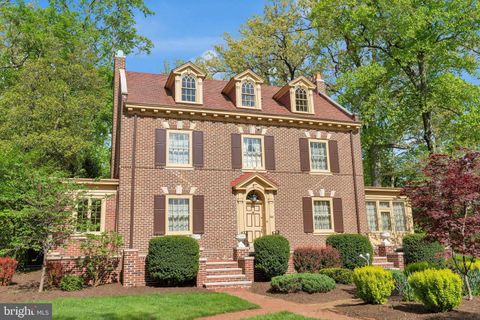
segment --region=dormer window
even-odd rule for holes
[[[301,87],[299,87],[295,89],[295,101],[296,111],[299,112],[308,112],[308,102],[307,93],[305,89]]]
[[[182,101],[189,102],[196,102],[196,79],[190,75],[186,75],[182,77],[182,86],[181,90],[182,94]]]
[[[172,70],[166,82],[165,86],[170,92],[174,98],[176,103],[195,104],[203,104],[203,79],[205,78],[205,74],[196,66],[192,63],[188,62]]]
[[[246,70],[231,79],[223,89],[222,94],[226,95],[235,105],[238,108],[244,108],[261,110],[261,85],[263,82],[263,80],[251,70]]]
[[[255,90],[254,85],[252,82],[248,81],[242,84],[242,106],[245,107],[255,107]]]
[[[273,97],[276,100],[283,105],[289,108],[291,112],[296,113],[302,113],[313,114],[315,113],[313,100],[314,90],[316,87],[313,83],[306,78],[302,76],[298,78],[293,80],[289,83],[280,89]]]

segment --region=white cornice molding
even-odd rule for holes
[[[328,130],[337,130],[348,131],[357,129],[361,127],[361,122],[349,122],[312,118],[306,118],[298,116],[291,117],[257,113],[237,112],[199,108],[177,107],[162,105],[146,105],[125,103],[126,113],[137,114],[147,116],[153,116],[172,117],[189,119],[198,118],[203,119],[207,118],[214,121],[252,123],[260,123],[268,125],[285,126],[293,126],[301,128],[324,128]]]

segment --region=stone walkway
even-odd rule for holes
[[[348,299],[316,304],[303,304],[292,302],[277,298],[258,294],[251,292],[246,289],[226,289],[221,291],[259,305],[259,309],[241,311],[213,316],[201,318],[203,320],[212,320],[227,319],[229,320],[242,319],[259,315],[274,313],[285,311],[309,317],[325,320],[355,320],[355,318],[343,315],[331,310],[335,305],[344,304],[352,304],[361,303],[361,300],[352,299]]]

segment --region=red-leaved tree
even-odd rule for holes
[[[404,189],[404,193],[410,200],[415,213],[414,219],[417,224],[424,229],[429,239],[438,241],[451,251],[453,267],[463,276],[470,300],[472,296],[468,274],[474,261],[480,257],[480,152],[468,152],[459,158],[442,154],[434,154],[430,156],[423,170],[426,179],[412,183]],[[465,256],[472,256],[472,260]]]

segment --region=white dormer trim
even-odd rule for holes
[[[206,76],[197,66],[190,62],[188,62],[174,69],[170,74],[167,80],[165,87],[170,89],[172,91],[176,103],[201,105],[203,102],[203,80]],[[188,101],[182,100],[182,83],[183,77],[187,77],[185,76],[189,76],[195,79],[195,101]]]
[[[244,109],[257,110],[262,110],[261,88],[261,84],[264,82],[263,79],[256,74],[249,69],[237,75],[230,80],[221,92],[229,96],[234,100],[236,107]],[[246,106],[242,104],[242,85],[247,82],[251,82],[254,86],[255,102],[255,107]],[[233,96],[233,90],[235,91]]]
[[[317,87],[313,83],[306,78],[301,76],[289,82],[290,90],[289,89],[290,96],[291,108],[291,112],[302,114],[314,114],[315,112],[314,107],[314,103],[313,99],[314,89]],[[296,90],[300,88],[305,90],[307,94],[307,111],[301,111],[297,110],[296,97]]]

